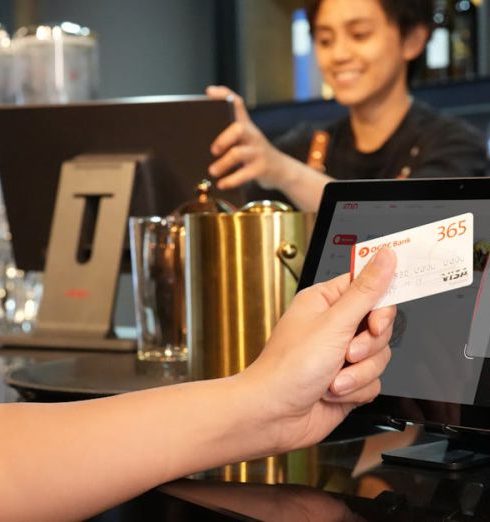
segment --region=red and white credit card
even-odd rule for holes
[[[389,289],[375,307],[376,308],[397,304],[471,285],[473,281],[473,213],[463,214],[360,243],[353,246],[351,253],[351,275],[354,279],[380,248],[387,247],[393,249],[397,257],[396,271]]]

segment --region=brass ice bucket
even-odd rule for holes
[[[185,268],[188,354],[190,376],[195,379],[214,378],[228,376],[241,371],[257,357],[269,337],[274,326],[294,295],[315,218],[313,213],[296,212],[279,203],[260,202],[233,214],[199,213],[186,215],[184,219],[186,234],[186,247]]]

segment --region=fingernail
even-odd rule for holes
[[[350,359],[354,361],[358,361],[365,358],[369,351],[369,348],[366,344],[362,343],[354,343],[350,346],[349,351],[349,359]]]
[[[353,377],[347,374],[342,374],[337,377],[334,381],[332,388],[333,388],[334,393],[339,394],[344,394],[354,389],[356,385],[356,383]]]
[[[216,176],[216,168],[212,166],[210,167],[209,167],[208,171],[211,176]]]
[[[389,326],[391,322],[390,320],[386,319],[380,319],[378,323],[378,327],[379,335],[386,331]]]
[[[374,257],[372,261],[373,266],[382,269],[390,267],[392,263],[393,255],[394,255],[392,251],[385,247],[380,250]]]

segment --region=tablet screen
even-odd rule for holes
[[[465,200],[377,201],[340,201],[336,204],[313,282],[324,281],[349,271],[352,244],[360,242],[469,212],[474,214],[474,277],[472,285],[399,305],[392,341],[392,359],[382,379],[382,395],[441,402],[483,406],[490,403],[490,380],[484,364],[490,356],[490,283],[488,279],[490,271],[487,262],[490,249],[490,205],[488,200],[469,199]]]

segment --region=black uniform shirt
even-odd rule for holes
[[[349,118],[344,118],[326,128],[331,137],[326,160],[326,173],[336,179],[386,179],[399,177],[451,177],[484,176],[487,170],[486,148],[483,135],[476,129],[464,121],[439,114],[424,104],[415,101],[407,114],[390,138],[376,151],[368,153],[357,152]],[[276,141],[278,148],[302,161],[306,161],[314,128],[307,125],[300,125]]]
[[[329,133],[330,138],[325,165],[325,173],[338,180],[364,179],[419,178],[483,176],[489,173],[484,136],[478,130],[462,120],[442,115],[420,102],[414,101],[407,114],[390,138],[376,151],[368,153],[357,152],[349,118],[344,118],[324,128]],[[276,140],[274,144],[281,150],[303,162],[307,161],[312,137],[316,127],[304,123],[297,126]],[[248,199],[274,199],[287,200],[284,195],[276,191],[265,191],[255,184],[251,184],[247,189]]]

